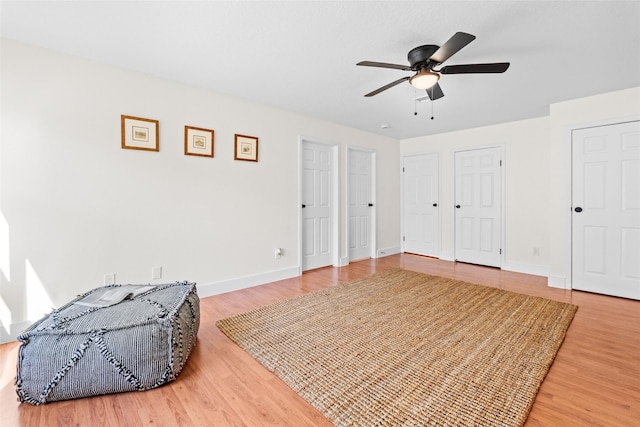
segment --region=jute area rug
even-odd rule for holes
[[[217,326],[230,338],[281,379],[337,426],[520,426],[525,422],[540,385],[551,365],[577,309],[574,305],[394,268],[367,278],[301,296],[218,321]]]

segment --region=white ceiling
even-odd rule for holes
[[[640,1],[375,1],[258,1],[2,1],[0,11],[2,37],[173,80],[400,139],[445,132],[547,115],[551,103],[640,86]],[[458,31],[471,33],[478,38],[447,61],[444,65],[509,61],[512,65],[505,74],[465,75],[443,75],[440,81],[445,97],[436,101],[414,102],[415,91],[407,82],[367,99],[362,95],[410,73],[392,69],[358,67],[354,64],[363,60],[407,64],[407,52],[420,44],[442,44]],[[432,106],[436,119],[430,120]]]

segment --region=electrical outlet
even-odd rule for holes
[[[157,266],[152,268],[152,280],[154,280],[161,279],[162,275],[162,268],[161,266]]]
[[[112,274],[106,274],[104,277],[104,285],[114,285],[116,282],[116,278],[115,280],[116,274],[114,273],[110,273]]]
[[[275,251],[275,259],[279,259],[283,256],[284,252],[282,248],[276,248]]]
[[[536,256],[540,256],[540,248],[536,247],[534,247],[533,250],[533,255]]]

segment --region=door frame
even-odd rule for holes
[[[346,185],[346,217],[345,225],[346,245],[345,249],[346,257],[346,262],[340,265],[346,265],[350,263],[349,238],[350,234],[349,225],[349,188],[349,163],[351,152],[356,151],[369,154],[371,161],[371,179],[370,183],[371,193],[371,202],[373,206],[370,217],[371,221],[370,238],[371,246],[369,254],[371,258],[376,258],[377,250],[377,216],[376,183],[376,151],[360,147],[346,145],[346,173],[345,177]]]
[[[339,186],[340,176],[338,144],[334,142],[312,137],[308,137],[300,135],[298,138],[298,198],[297,202],[298,216],[298,275],[302,275],[303,271],[303,244],[302,240],[303,236],[302,229],[303,218],[301,204],[302,206],[302,171],[303,161],[302,156],[303,152],[302,148],[305,142],[315,144],[324,145],[331,148],[331,152],[333,164],[332,173],[332,212],[331,216],[332,224],[331,236],[333,240],[331,247],[332,253],[332,265],[338,267],[340,255],[339,247],[340,241],[340,234],[339,213],[340,209],[339,202]]]
[[[549,286],[567,289],[573,289],[573,217],[572,213],[573,193],[573,136],[574,132],[579,130],[613,125],[636,121],[640,121],[640,114],[631,116],[621,117],[572,125],[565,130],[565,139],[566,167],[565,192],[566,196],[565,223],[567,226],[565,232],[565,264],[566,280],[563,287],[561,282],[549,276]]]
[[[434,155],[437,157],[438,169],[438,211],[438,236],[437,253],[436,257],[439,259],[450,259],[442,255],[442,217],[443,213],[442,204],[442,156],[440,151],[430,151],[426,152],[420,152],[405,154],[401,156],[400,160],[401,182],[400,200],[401,236],[406,236],[405,213],[405,201],[404,192],[406,176],[403,169],[405,164],[405,158],[412,157],[427,155]],[[401,252],[405,252],[405,242],[401,240]]]
[[[498,148],[500,151],[500,158],[501,162],[500,173],[501,184],[500,193],[501,200],[500,215],[500,244],[501,248],[500,259],[500,266],[497,268],[504,269],[507,251],[506,244],[506,171],[505,148],[504,144],[496,144],[494,145],[486,145],[472,146],[464,148],[456,148],[451,150],[451,165],[452,199],[451,212],[452,218],[451,236],[453,260],[457,259],[456,258],[456,210],[454,206],[456,202],[455,196],[456,180],[455,155],[457,152]]]

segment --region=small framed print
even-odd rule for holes
[[[258,138],[250,136],[235,134],[235,141],[234,160],[241,160],[257,162],[258,160]]]
[[[214,157],[214,130],[207,129],[188,126],[185,126],[184,131],[184,154],[197,156]]]
[[[159,151],[159,121],[157,120],[121,115],[121,129],[122,149],[129,149],[153,151]]]

